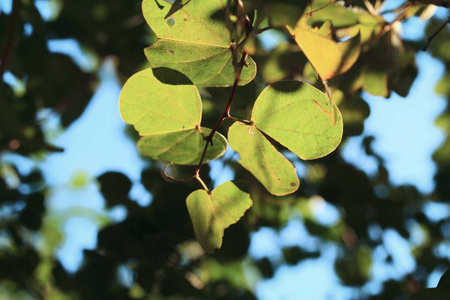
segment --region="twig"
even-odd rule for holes
[[[370,44],[369,45],[375,41],[389,31],[390,31],[394,23],[398,22],[396,21],[401,21],[406,17],[406,13],[408,9],[412,4],[413,3],[409,2],[404,5],[404,10],[400,13],[396,17],[391,23],[385,24],[378,34],[374,35],[366,44]]]
[[[244,66],[248,57],[248,53],[243,51],[241,58],[237,64],[235,64],[235,79],[226,105],[224,110],[209,135],[203,138],[206,142],[201,158],[193,175],[187,178],[183,179],[178,179],[171,176],[167,173],[167,167],[173,164],[171,163],[167,164],[164,169],[164,173],[165,177],[176,182],[184,182],[189,181],[195,178],[209,194],[210,192],[205,183],[201,179],[199,173],[205,159],[206,155],[209,145],[213,146],[213,139],[214,135],[217,131],[220,126],[225,119],[237,119],[230,116],[230,111],[231,107],[235,94],[238,85],[240,80],[242,70]],[[237,14],[238,20],[243,20],[245,23],[243,27],[246,29],[246,37],[248,36],[250,31],[253,29],[251,25],[250,20],[247,16],[242,16],[243,10],[243,4],[242,0],[235,0],[237,7]],[[237,47],[233,45],[229,47],[234,57],[238,52]]]
[[[238,65],[235,75],[235,80],[231,91],[225,108],[223,112],[213,128],[210,134],[204,138],[206,144],[200,161],[195,172],[195,175],[198,175],[203,162],[210,143],[213,147],[213,137],[224,120],[230,118],[230,111],[232,103],[235,93],[237,87],[240,80],[240,75],[244,64],[248,55],[248,54],[244,52]]]
[[[261,28],[256,30],[255,32],[256,34],[260,34],[266,31],[273,29],[273,27],[271,26],[266,26],[268,27]]]
[[[13,0],[13,5],[11,13],[8,19],[7,29],[5,41],[1,54],[0,61],[0,80],[1,80],[9,62],[10,55],[14,44],[15,39],[16,27],[19,19],[19,15],[21,0]]]
[[[426,51],[428,47],[434,38],[444,29],[446,25],[450,23],[450,17],[448,17],[447,21],[441,25],[435,33],[429,37],[425,46],[424,45],[423,51]]]

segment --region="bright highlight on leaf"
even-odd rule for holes
[[[302,159],[307,160],[316,159],[324,156],[335,150],[341,141],[343,132],[343,126],[342,117],[337,107],[331,103],[327,96],[319,90],[305,83],[297,81],[281,81],[266,87],[257,99],[252,112],[252,120],[256,127],[283,145]]]
[[[282,81],[268,86],[260,95],[256,101],[252,114],[253,126],[245,125],[241,123],[235,123],[229,130],[228,138],[231,146],[240,156],[239,163],[253,174],[266,188],[269,192],[275,195],[286,195],[294,192],[299,188],[299,183],[294,166],[266,139],[262,133],[266,134],[280,143],[304,160],[320,158],[332,152],[339,144],[342,138],[343,130],[342,117],[337,107],[331,103],[327,96],[317,89],[307,84],[296,81]]]
[[[125,84],[122,90],[120,98],[120,111],[124,121],[134,126],[142,137],[138,144],[141,154],[156,160],[185,165],[193,165],[199,163],[206,141],[202,138],[210,133],[210,129],[200,127],[201,119],[201,99],[196,87],[185,83],[185,78],[172,72],[161,72],[157,70],[147,69],[133,75]],[[204,160],[206,162],[223,155],[227,147],[226,139],[222,135],[215,133],[212,146],[209,147]],[[162,83],[159,79],[169,83]],[[157,73],[159,78],[154,77]],[[182,84],[176,85],[177,81]]]
[[[200,125],[201,119],[201,112],[202,106],[200,96],[196,87],[192,85],[177,85],[165,84],[156,78],[152,69],[146,69],[135,74],[126,82],[121,92],[119,103],[121,115],[125,122],[134,126],[141,136],[164,133],[175,132],[184,130],[193,129]]]
[[[203,190],[197,190],[190,194],[187,199],[187,206],[193,225],[195,234],[198,241],[206,252],[211,253],[217,248],[221,248],[224,230],[231,225],[237,222],[252,205],[252,201],[247,191],[248,188],[246,183],[241,181],[230,181],[219,186],[210,193]]]
[[[230,127],[228,135],[230,145],[235,151],[239,153],[240,157],[239,163],[253,174],[266,188],[271,194],[279,196],[290,194],[296,191],[299,186],[299,180],[297,176],[295,167],[273,146],[255,126],[250,126],[236,122]]]
[[[144,50],[151,67],[165,67],[177,70],[184,74],[197,86],[231,86],[234,81],[234,68],[232,61],[230,33],[225,24],[225,14],[226,0],[190,1],[183,4],[178,3],[176,8],[168,3],[164,3],[163,8],[154,0],[143,0],[143,11],[145,19],[157,36],[159,40]],[[252,58],[247,58],[247,67],[243,68],[239,83],[239,85],[244,85],[250,82],[256,76],[256,65]]]
[[[321,28],[312,28],[307,25],[307,19],[304,15],[298,22],[294,30],[291,29],[297,43],[317,72],[323,81],[345,72],[354,64],[359,56],[360,50],[360,37],[359,33],[355,36],[341,43],[335,42],[331,37],[332,29],[331,22],[325,22]]]

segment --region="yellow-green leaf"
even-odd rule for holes
[[[229,181],[219,186],[210,193],[203,190],[199,190],[195,191],[189,195],[186,201],[189,214],[193,224],[195,234],[198,241],[206,252],[211,253],[216,249],[221,247],[224,230],[231,225],[235,223],[244,215],[245,211],[251,207],[252,201],[247,191],[248,190],[247,183],[240,181]]]
[[[231,86],[234,81],[234,67],[232,63],[231,41],[230,32],[226,26],[225,19],[226,0],[192,1],[178,1],[171,5],[171,3],[152,0],[143,0],[143,13],[147,22],[158,38],[156,42],[144,51],[152,67],[165,67],[177,70],[187,76],[196,86]],[[243,68],[239,85],[244,85],[250,82],[256,75],[256,65],[252,59],[247,58],[247,67]]]
[[[146,69],[135,74],[126,82],[121,92],[119,103],[121,115],[125,122],[134,126],[141,136],[181,131],[195,128],[199,126],[201,121],[201,100],[197,88],[193,85],[184,84],[180,85],[164,83],[156,78],[152,69]],[[178,78],[170,78],[171,82],[175,82],[179,79],[181,83],[182,77]],[[162,71],[160,76],[164,77],[166,73]],[[167,73],[172,76],[174,73]]]
[[[199,129],[192,129],[183,131],[153,135],[141,138],[138,143],[138,147],[141,154],[156,160],[182,165],[194,165],[198,164],[203,153],[206,142],[203,138],[203,136],[207,136],[212,130],[207,128],[201,128],[202,134]],[[216,132],[213,138],[213,145],[208,147],[203,163],[204,163],[222,156],[226,150],[227,146],[227,141],[220,133]]]
[[[297,176],[295,167],[273,146],[255,126],[250,126],[236,122],[229,128],[228,138],[231,146],[235,151],[239,153],[240,157],[239,163],[256,177],[265,187],[271,194],[279,196],[290,194],[296,191],[299,186],[299,180]]]
[[[252,120],[256,127],[286,147],[301,158],[306,160],[320,158],[332,152],[339,144],[342,138],[343,130],[343,126],[342,117],[337,107],[331,103],[327,96],[317,89],[305,83],[297,81],[282,81],[277,83],[270,85],[262,92],[256,101],[252,113]]]
[[[145,54],[149,62],[151,67],[164,67],[177,70],[186,75],[198,86],[227,86],[234,82],[235,76],[235,72],[229,47],[224,48],[215,46],[185,42],[159,39],[152,46],[145,49]],[[240,80],[241,85],[249,83],[256,75],[256,64],[250,56],[247,60],[247,66],[243,68]]]
[[[295,40],[323,81],[329,79],[348,70],[356,61],[359,55],[360,49],[360,38],[359,33],[353,37],[344,42],[339,44],[330,38],[330,36],[324,34],[329,33],[330,29],[328,27],[331,23],[325,23],[322,29],[309,27],[306,23],[306,17],[302,17],[298,22],[293,32]]]

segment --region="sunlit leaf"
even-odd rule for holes
[[[228,138],[231,146],[235,151],[239,153],[240,157],[239,163],[253,174],[266,188],[271,193],[280,196],[293,193],[299,188],[299,180],[296,174],[296,169],[264,136],[255,126],[249,126],[237,122],[229,128]]]
[[[210,45],[197,44],[190,42],[185,42],[159,39],[152,46],[145,49],[145,53],[151,67],[165,67],[177,70],[186,75],[198,86],[226,86],[232,84],[235,78],[235,72],[229,47],[224,48]],[[252,58],[247,58],[247,67],[244,67],[240,78],[242,85],[249,82],[256,76],[256,65]]]
[[[163,83],[155,77],[153,69],[146,69],[135,74],[126,82],[121,92],[119,105],[121,114],[124,121],[134,126],[141,136],[153,134],[167,133],[193,129],[200,125],[201,117],[201,101],[200,96],[196,87],[189,84],[179,85]]]
[[[343,124],[341,115],[337,107],[331,103],[327,96],[317,89],[307,84],[296,81],[283,81],[268,86],[260,95],[256,101],[252,114],[252,120],[257,128],[276,140],[304,160],[320,158],[332,152],[339,144],[341,140],[343,132]]]
[[[306,9],[305,13],[309,13],[312,9],[312,14],[310,18],[312,24],[328,21],[331,21],[334,27],[345,27],[353,25],[357,23],[358,19],[358,13],[346,8],[342,4],[327,0],[316,0],[312,2],[312,8],[310,8]]]
[[[164,2],[160,3],[154,0],[143,0],[143,13],[147,22],[158,38],[156,42],[144,51],[152,67],[167,67],[183,72],[196,86],[231,86],[234,81],[234,68],[232,62],[232,53],[230,49],[231,41],[230,32],[225,23],[225,16],[226,0],[198,1],[187,1],[183,4],[177,3],[175,10],[170,3]],[[247,66],[243,68],[239,85],[244,85],[253,80],[256,74],[256,65],[252,59],[248,57]]]
[[[225,229],[239,220],[244,214],[247,209],[251,207],[252,203],[250,196],[247,192],[247,184],[240,181],[230,181],[219,186],[210,193],[203,190],[197,190],[190,194],[187,199],[187,206],[193,225],[195,234],[197,239],[207,253],[211,253],[217,248],[221,248],[223,235]]]
[[[208,135],[212,131],[207,128],[201,128],[202,134],[199,129],[193,129],[169,133],[157,134],[141,138],[138,143],[138,147],[141,154],[156,160],[182,165],[194,165],[198,164],[203,153],[206,142],[203,137]],[[216,132],[213,138],[213,145],[208,147],[203,163],[205,163],[223,155],[227,147],[227,141],[221,134]]]
[[[338,74],[346,72],[356,61],[360,52],[359,44],[360,42],[360,38],[359,34],[339,44],[330,38],[329,34],[330,30],[330,23],[324,23],[322,29],[309,27],[306,23],[306,18],[302,17],[298,22],[293,32],[295,40],[317,72],[322,79],[326,80],[331,78]]]

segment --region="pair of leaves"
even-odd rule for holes
[[[343,127],[342,117],[337,107],[331,103],[327,96],[317,89],[307,84],[297,81],[281,81],[267,87],[260,95],[256,101],[252,113],[250,125],[239,123],[233,124],[229,130],[228,137],[231,147],[240,154],[240,164],[252,173],[266,188],[272,194],[281,196],[295,192],[299,186],[299,182],[295,168],[269,141],[264,135],[265,134],[277,141],[304,160],[316,159],[324,156],[336,149],[342,139]]]
[[[333,28],[331,22],[327,20],[320,28],[312,28],[307,25],[307,18],[305,14],[298,22],[294,29],[288,28],[294,37],[296,42],[304,53],[322,80],[327,80],[337,75],[346,72],[355,63],[359,56],[360,52],[360,37],[359,33],[353,37],[341,43],[338,43],[332,39]]]
[[[143,0],[143,13],[147,22],[159,39],[149,47],[145,49],[145,54],[152,68],[164,67],[176,70],[184,74],[197,86],[212,87],[229,86],[233,84],[235,77],[235,70],[230,49],[231,43],[230,33],[224,21],[227,0],[191,1],[177,2],[172,6],[165,2],[162,6],[156,0]],[[244,85],[252,81],[256,74],[256,63],[249,57],[247,61],[247,67],[243,68],[240,78],[239,85]],[[172,8],[177,4],[177,9]]]
[[[210,133],[210,129],[200,127],[201,121],[202,104],[197,88],[188,82],[181,74],[165,69],[146,69],[135,74],[125,83],[120,96],[120,110],[122,117],[126,123],[132,124],[142,137],[138,143],[138,148],[142,154],[153,159],[184,165],[194,165],[199,162],[206,142],[202,137]],[[208,148],[204,161],[204,163],[223,155],[227,147],[227,140],[217,132],[214,136],[213,145]]]
[[[187,199],[187,206],[193,225],[195,234],[197,239],[203,248],[208,253],[212,253],[216,248],[220,248],[222,244],[222,238],[224,234],[224,230],[231,225],[237,222],[252,205],[252,201],[248,192],[248,183],[241,181],[229,181],[219,186],[210,193],[204,190],[197,190],[190,194]]]

